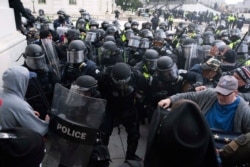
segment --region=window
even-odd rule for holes
[[[38,4],[46,4],[46,0],[38,0]]]
[[[72,5],[76,5],[76,3],[77,5],[76,0],[69,0],[69,4]]]

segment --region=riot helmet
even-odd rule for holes
[[[201,35],[199,34],[195,34],[193,37],[194,40],[196,41],[197,45],[202,45],[203,43],[203,39]]]
[[[88,22],[90,19],[90,14],[89,13],[85,11],[85,12],[82,13],[82,18],[86,20]]]
[[[215,39],[214,36],[213,32],[209,31],[207,31],[203,33],[203,41],[204,45],[211,45]]]
[[[115,27],[120,28],[121,25],[120,24],[118,20],[113,20],[112,23]]]
[[[119,50],[115,42],[111,41],[108,41],[104,42],[102,47],[101,48],[102,54],[106,55],[105,56],[117,54],[118,50]]]
[[[206,60],[210,58],[211,57],[213,57],[210,55],[210,51],[212,47],[211,45],[202,45],[202,57]]]
[[[137,30],[139,26],[139,23],[136,21],[132,21],[131,26],[131,27],[133,30]]]
[[[130,37],[130,38],[128,42],[128,46],[134,48],[139,48],[141,39],[141,37],[137,36],[134,36]]]
[[[127,22],[124,24],[124,30],[132,29],[131,28],[131,23]]]
[[[93,97],[96,97],[98,91],[97,90],[98,85],[97,84],[97,80],[93,77],[89,75],[83,75],[79,77],[78,77],[75,82],[74,81],[71,85],[70,91],[73,92],[77,93],[81,95]]]
[[[96,42],[97,40],[97,31],[95,30],[91,30],[87,32],[86,35],[85,39],[83,39],[87,42]]]
[[[187,29],[187,31],[193,33],[191,32],[195,32],[195,24],[193,23],[189,23]]]
[[[103,28],[106,32],[108,25],[109,27],[109,22],[107,21],[103,21],[101,24],[102,30]]]
[[[152,26],[152,23],[147,21],[147,22],[144,23],[144,27],[145,29],[149,29],[150,30]]]
[[[151,48],[150,47],[151,43],[149,39],[147,38],[142,38],[140,44],[140,48],[145,49]]]
[[[40,9],[38,10],[39,16],[44,16],[45,14],[44,10],[42,9]]]
[[[174,37],[174,35],[175,35],[173,31],[168,30],[168,31],[165,32],[166,36],[166,41],[167,41],[171,43],[173,41]]]
[[[98,29],[99,28],[99,24],[96,20],[92,19],[91,19],[89,23],[89,25],[91,30],[94,29]]]
[[[185,27],[184,28],[185,23],[183,22],[179,22],[177,26],[175,27],[176,31],[177,34],[183,32]]]
[[[82,8],[79,10],[79,13],[82,15],[85,11],[86,13],[86,10]]]
[[[65,34],[66,39],[67,38],[69,44],[72,40],[74,40],[80,39],[80,31],[75,29],[68,29],[68,30]]]
[[[112,35],[108,35],[104,37],[104,42],[109,41],[111,41],[115,43],[116,41],[114,36]]]
[[[78,30],[85,29],[85,27],[86,21],[83,19],[79,19],[77,24],[77,28],[80,29]]]
[[[26,64],[28,68],[35,70],[37,70],[44,69],[46,65],[45,54],[40,45],[36,44],[30,44],[26,46],[24,55],[25,59],[25,64]]]
[[[152,31],[151,31],[148,29],[143,29],[142,31],[141,29],[140,35],[141,37],[151,39],[149,40],[153,39],[154,35],[153,35]]]
[[[160,29],[156,30],[156,31],[154,35],[155,39],[156,38],[166,39],[166,34],[163,29]]]
[[[65,20],[66,18],[66,13],[63,9],[59,9],[57,12],[57,13],[59,20]]]
[[[127,40],[128,40],[135,35],[133,30],[131,29],[127,29],[124,33],[125,35]]]
[[[159,25],[159,29],[161,29],[165,31],[167,30],[167,26],[168,26],[167,22],[161,22]]]
[[[144,62],[147,68],[147,69],[151,75],[155,72],[157,65],[157,61],[159,58],[160,57],[159,54],[156,50],[152,49],[147,49],[144,54],[143,57]]]
[[[223,30],[219,32],[218,37],[219,39],[224,41],[225,43],[229,44],[230,42],[229,38],[229,34],[228,30]]]
[[[117,31],[117,27],[113,26],[115,25],[110,25],[107,27],[106,34],[109,35],[115,35],[115,34]]]
[[[161,56],[157,61],[157,65],[156,69],[160,80],[167,82],[171,82],[175,81],[178,77],[178,71],[177,66],[169,56]]]
[[[217,28],[217,30],[221,31],[225,29],[226,27],[223,25],[219,25]]]
[[[85,54],[84,52],[86,48],[86,47],[85,43],[81,40],[74,40],[70,42],[68,47],[67,54],[67,62],[73,64],[77,64],[83,62],[85,58]]]
[[[234,42],[240,39],[241,38],[241,34],[239,29],[237,28],[233,28],[235,29],[231,29],[230,32],[230,41],[231,39],[233,43]]]
[[[124,85],[128,83],[130,81],[131,77],[131,67],[127,64],[123,62],[117,62],[112,68],[111,73],[111,77],[113,81],[116,85]]]
[[[128,17],[128,22],[131,23],[132,23],[133,20],[132,17]]]

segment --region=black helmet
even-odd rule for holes
[[[128,17],[128,22],[132,23],[133,20],[132,17]]]
[[[117,32],[117,28],[113,25],[109,25],[107,28],[106,32],[108,35],[113,34],[113,35]]]
[[[167,26],[168,26],[167,22],[161,22],[159,25],[159,29],[163,29],[164,31],[167,30]]]
[[[28,67],[29,68],[36,70],[41,69],[43,69],[46,64],[45,55],[45,54],[40,45],[36,44],[30,44],[26,46],[24,55],[25,59],[25,63]]]
[[[70,63],[74,64],[76,63],[80,63],[84,61],[85,56],[84,52],[86,48],[86,47],[85,43],[81,40],[74,40],[70,42],[68,47],[67,54],[67,62]]]
[[[156,69],[158,73],[159,78],[163,81],[167,82],[171,82],[176,80],[178,77],[178,70],[176,65],[173,61],[169,56],[161,56],[157,61],[157,67]]]
[[[63,9],[59,9],[57,12],[58,15],[66,15],[66,13]]]
[[[108,21],[103,21],[101,24],[102,30],[103,28],[106,32],[107,26],[108,28],[109,22]]]
[[[102,47],[102,50],[103,52],[108,51],[112,51],[113,52],[117,51],[118,48],[115,42],[111,41],[108,41],[104,42],[104,43]]]
[[[131,26],[132,29],[138,29],[139,24],[140,23],[136,21],[132,21]]]
[[[112,35],[108,35],[104,37],[104,42],[109,41],[111,41],[115,43],[116,41],[114,36]]]
[[[232,41],[233,42],[234,42],[241,38],[241,33],[239,29],[237,28],[233,28],[235,29],[231,29],[230,32],[230,38]]]
[[[152,49],[147,49],[144,54],[143,57],[143,59],[147,67],[147,68],[152,75],[153,73],[156,69],[157,65],[157,61],[159,58],[159,54],[156,50]]]
[[[207,31],[203,33],[203,43],[206,45],[210,45],[214,42],[215,38],[213,32],[209,31]]]
[[[119,28],[121,26],[118,20],[113,20],[112,23],[115,27]]]
[[[82,8],[78,11],[82,14],[84,12],[86,12],[86,10]]]
[[[112,68],[111,73],[111,77],[115,84],[117,84],[121,85],[126,84],[130,81],[131,77],[131,69],[129,65],[125,63],[121,62],[119,62],[115,64]]]
[[[131,23],[127,22],[124,24],[124,29],[126,30],[131,28]]]
[[[87,21],[91,20],[90,19],[90,14],[89,13],[85,11],[86,12],[81,13],[83,19],[85,19]]]
[[[38,14],[39,12],[39,16],[44,16],[45,14],[44,10],[43,9],[39,9]]]
[[[154,35],[153,35],[152,31],[151,31],[148,29],[143,29],[142,31],[141,29],[140,36],[144,38],[153,39]]]
[[[97,88],[98,87],[97,84],[97,80],[93,77],[89,75],[83,75],[79,77],[78,77],[75,82],[71,85],[70,91],[78,93],[82,95],[92,96],[96,94]]]
[[[157,38],[166,39],[166,34],[163,29],[159,29],[155,31],[154,37]]]
[[[90,27],[90,29],[98,29],[99,28],[99,24],[96,20],[92,19],[91,19],[89,23]]]
[[[79,19],[77,24],[77,28],[80,29],[84,29],[85,27],[86,21],[83,19]]]
[[[69,44],[72,40],[74,40],[80,39],[80,31],[75,29],[68,29],[68,30],[65,34],[66,39],[67,38]]]
[[[197,45],[202,45],[203,43],[203,39],[201,35],[199,34],[195,34],[192,38],[196,41]]]

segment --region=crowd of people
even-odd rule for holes
[[[31,129],[50,141],[49,132],[53,121],[66,120],[60,114],[56,115],[55,101],[60,97],[55,95],[55,89],[59,85],[70,91],[67,92],[65,105],[69,111],[66,116],[73,123],[87,124],[88,128],[97,130],[92,152],[87,163],[89,167],[110,166],[110,157],[108,151],[109,140],[114,127],[124,126],[127,133],[127,145],[125,163],[134,166],[142,166],[143,158],[136,155],[140,134],[140,125],[148,121],[150,131],[144,163],[144,167],[166,166],[165,162],[172,166],[230,166],[249,165],[249,153],[250,112],[249,108],[250,94],[250,70],[249,61],[250,35],[247,31],[243,37],[240,29],[220,21],[214,20],[209,21],[203,31],[199,22],[193,21],[174,23],[173,14],[170,13],[166,20],[160,21],[159,14],[155,13],[150,21],[146,21],[141,24],[130,16],[123,26],[119,24],[118,15],[112,22],[105,20],[100,24],[84,9],[79,10],[80,16],[74,25],[67,13],[61,9],[57,11],[58,18],[52,21],[46,17],[45,13],[41,8],[38,18],[40,27],[30,27],[27,36],[27,46],[23,54],[24,60],[24,65],[8,68],[3,74],[3,88],[0,92],[0,125],[3,129],[14,128],[24,128]],[[74,93],[79,94],[78,98],[86,97],[105,100],[105,111],[103,115],[89,114],[76,114],[83,112],[95,110],[97,105],[90,105],[86,108],[86,100],[79,108],[78,99],[72,100],[71,98]],[[230,138],[219,147],[212,136],[214,132],[220,132],[229,136],[236,133],[236,138]],[[72,161],[72,153],[63,154],[64,158],[59,159],[58,166],[63,167],[72,165],[65,161]],[[90,120],[101,117],[102,118],[97,128]],[[80,122],[74,122],[78,116],[84,117]],[[69,145],[73,151],[76,145]],[[70,111],[73,106],[75,111]],[[166,110],[171,107],[171,111]]]

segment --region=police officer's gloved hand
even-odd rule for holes
[[[193,84],[192,84],[191,88],[187,91],[195,91],[195,88],[203,85],[201,82],[197,82]]]

